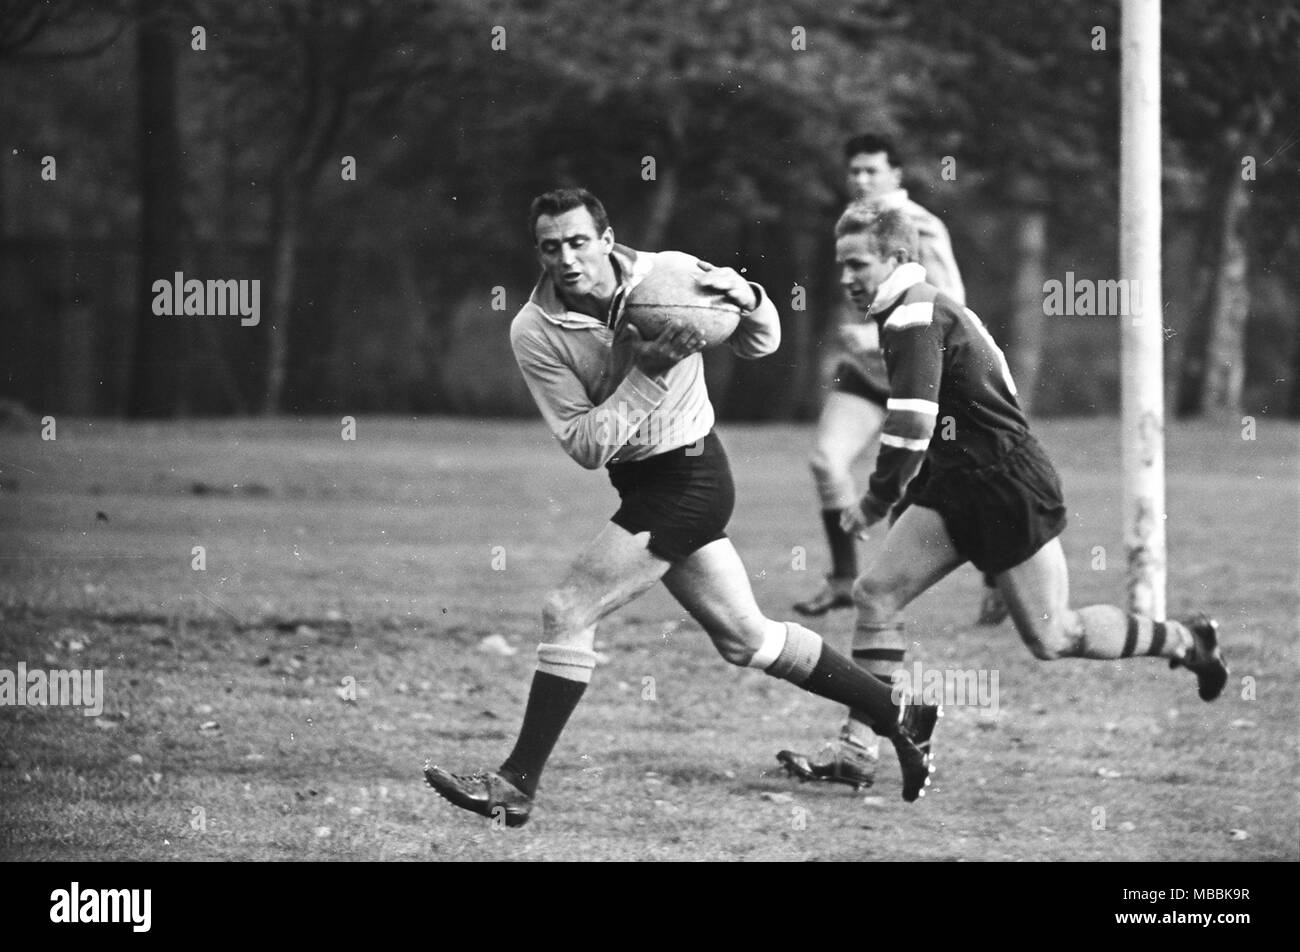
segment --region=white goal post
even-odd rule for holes
[[[1121,404],[1124,543],[1127,554],[1128,609],[1162,621],[1166,616],[1166,554],[1164,425],[1163,310],[1161,267],[1161,0],[1121,0],[1120,271],[1126,285],[1139,291],[1139,307],[1132,313],[1119,315],[1121,334]]]

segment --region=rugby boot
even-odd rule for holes
[[[841,578],[833,576],[827,576],[825,584],[812,598],[796,603],[793,607],[795,611],[807,617],[820,617],[833,609],[854,607],[852,595],[853,578]]]
[[[492,771],[481,771],[466,775],[454,774],[436,765],[426,763],[423,774],[429,786],[453,805],[492,819],[503,818],[507,827],[519,827],[528,822],[534,800],[499,774]]]
[[[859,790],[872,786],[879,755],[870,750],[846,732],[842,732],[838,740],[825,746],[823,758],[816,761],[804,754],[789,750],[781,750],[777,755],[777,759],[789,776],[805,781],[825,781],[845,784]]]
[[[1182,621],[1193,635],[1193,646],[1180,658],[1171,658],[1169,662],[1171,668],[1186,667],[1196,675],[1201,699],[1208,702],[1218,697],[1226,683],[1229,671],[1218,644],[1218,623],[1205,613],[1198,613]]]
[[[932,735],[938,719],[942,716],[942,707],[937,705],[905,704],[900,707],[898,727],[890,737],[898,755],[903,781],[902,796],[905,801],[912,802],[923,796],[933,770]]]

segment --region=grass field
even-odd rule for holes
[[[795,785],[768,772],[781,746],[819,747],[842,720],[837,707],[756,672],[729,667],[662,589],[629,606],[601,626],[596,645],[606,658],[548,768],[531,825],[507,832],[446,805],[423,786],[420,769],[427,756],[455,767],[495,766],[511,746],[532,671],[541,597],[616,506],[605,477],[573,466],[538,422],[361,419],[353,442],[330,420],[149,425],[60,420],[54,442],[28,431],[0,433],[0,669],[103,669],[106,700],[102,716],[51,706],[0,706],[0,859],[210,859],[1299,860],[1297,639],[1300,427],[1263,423],[1252,441],[1238,427],[1174,426],[1167,436],[1171,614],[1206,606],[1219,617],[1233,678],[1219,702],[1202,704],[1190,675],[1153,660],[1036,662],[1010,627],[974,628],[978,575],[962,569],[909,609],[914,658],[932,666],[997,673],[997,715],[958,705],[939,725],[936,783],[921,803],[903,804],[891,754],[871,791]],[[730,530],[767,612],[782,619],[826,569],[805,459],[809,428],[722,426],[740,496]],[[1063,475],[1072,523],[1064,538],[1077,605],[1123,598],[1118,431],[1112,420],[1043,423],[1038,430]],[[832,644],[847,645],[852,613],[838,613],[819,627]],[[483,650],[498,635],[516,654]]]

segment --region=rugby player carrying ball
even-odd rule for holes
[[[659,256],[617,245],[602,203],[583,189],[561,189],[538,196],[531,206],[530,230],[544,273],[511,327],[511,341],[520,370],[545,420],[565,451],[585,469],[604,467],[622,502],[610,521],[579,553],[562,582],[545,598],[538,661],[515,748],[497,769],[457,775],[435,764],[425,765],[426,782],[454,805],[517,827],[528,821],[543,767],[593,674],[596,623],[660,581],[702,627],[726,662],[758,668],[823,697],[869,713],[871,723],[894,744],[902,768],[904,800],[915,800],[929,781],[928,756],[913,738],[933,725],[934,709],[895,703],[889,687],[797,623],[770,620],[758,608],[744,567],[725,531],[735,501],[728,459],[713,429],[714,413],[707,393],[700,351],[710,343],[690,327],[670,324],[656,339],[645,340],[619,317],[627,292],[653,269]],[[728,342],[737,356],[753,359],[774,352],[781,338],[777,311],[762,289],[729,268],[701,267],[700,288],[721,294],[742,310],[739,326]]]

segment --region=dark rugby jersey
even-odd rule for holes
[[[990,464],[1028,429],[1005,358],[975,313],[925,283],[925,270],[916,263],[901,264],[880,287],[868,313],[877,321],[891,391],[877,461],[862,508],[867,515],[883,516],[902,495],[908,483],[926,460],[930,469],[974,468]]]

